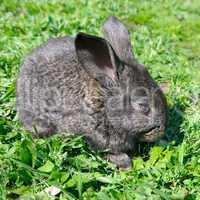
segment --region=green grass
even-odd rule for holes
[[[166,200],[177,199],[200,200],[200,142],[199,138],[200,130],[200,25],[200,0],[115,0],[94,0],[90,1],[84,0],[54,0],[50,1],[44,0],[1,0],[0,5],[0,199],[28,199],[53,199],[112,200],[116,199],[123,200],[153,200],[162,199]],[[110,15],[114,15],[120,18],[129,28],[135,55],[139,61],[145,65],[158,83],[166,83],[170,86],[166,95],[169,106],[169,117],[166,136],[151,148],[144,146],[149,150],[136,155],[133,161],[133,168],[129,171],[120,171],[110,164],[103,160],[103,152],[95,153],[91,151],[80,137],[65,137],[57,135],[47,139],[32,139],[31,135],[26,132],[16,116],[15,97],[15,83],[20,65],[25,55],[35,47],[52,37],[68,35],[74,35],[79,31],[84,31],[93,34],[101,35],[100,24]],[[55,186],[61,189],[60,195],[49,197],[42,191],[51,186]]]

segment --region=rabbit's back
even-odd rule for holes
[[[65,124],[65,129],[71,130],[70,125],[70,119],[67,124],[64,122],[65,116],[73,116],[73,112],[80,110],[81,86],[78,70],[78,62],[76,56],[73,38],[64,37],[62,38],[52,39],[35,50],[29,55],[25,59],[20,71],[19,77],[17,83],[17,106],[19,117],[28,129],[32,131],[37,131],[45,135],[57,130],[62,130],[63,124]],[[38,130],[33,130],[35,125]]]

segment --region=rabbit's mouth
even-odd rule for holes
[[[161,128],[158,126],[154,126],[150,127],[147,131],[147,128],[146,131],[142,131],[140,134],[139,139],[141,142],[153,142],[160,138],[164,133],[163,129],[162,131]]]

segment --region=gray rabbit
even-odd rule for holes
[[[110,16],[104,23],[102,27],[105,39],[83,33],[78,33],[75,38],[67,37],[52,39],[39,47],[26,57],[20,71],[17,83],[17,109],[19,117],[25,127],[35,135],[41,137],[45,137],[58,132],[80,134],[84,135],[91,148],[100,150],[109,149],[108,159],[119,167],[126,168],[130,167],[131,161],[127,153],[135,150],[135,144],[141,141],[149,142],[153,142],[163,135],[166,121],[166,101],[162,92],[146,70],[143,65],[139,64],[134,57],[127,28],[116,17]]]

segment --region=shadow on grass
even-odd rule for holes
[[[169,108],[168,113],[168,120],[167,125],[166,132],[163,138],[165,140],[169,143],[173,141],[175,142],[175,145],[178,145],[182,143],[183,142],[184,134],[184,133],[181,129],[181,124],[183,123],[184,119],[184,113],[185,109],[180,102],[176,102],[172,108]]]

